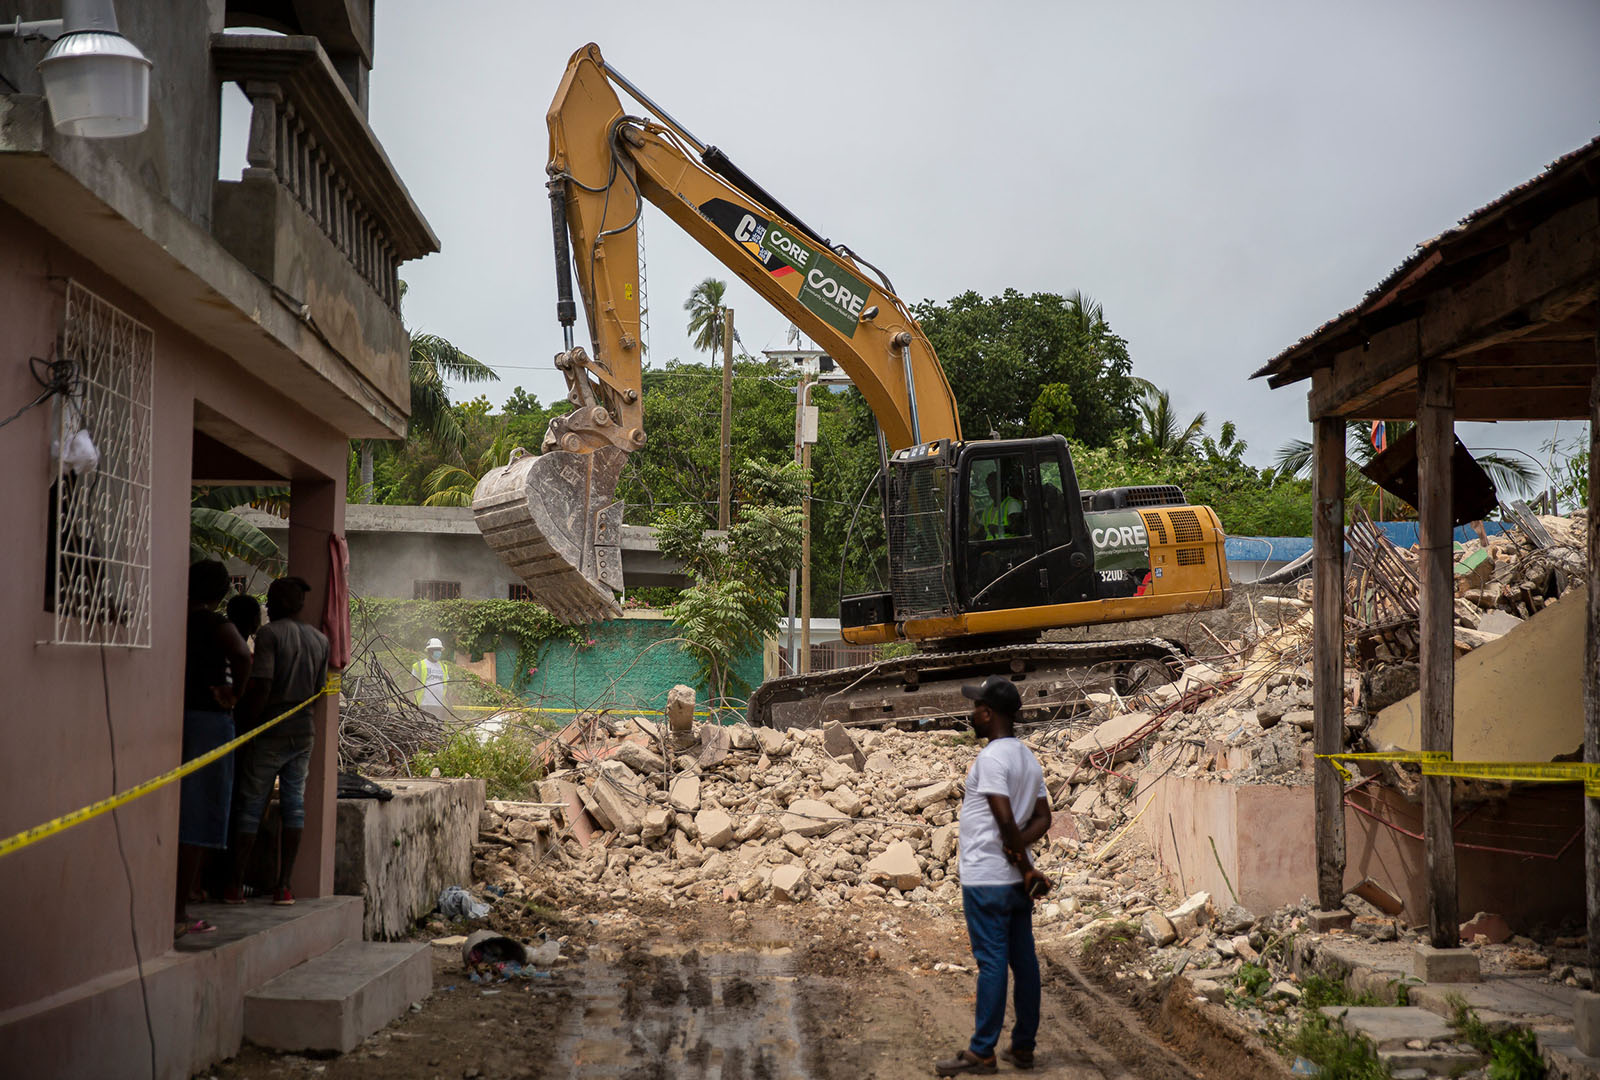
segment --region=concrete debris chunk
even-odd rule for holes
[[[617,744],[613,754],[614,759],[626,765],[636,773],[652,773],[666,771],[666,765],[662,758],[648,749],[635,743],[626,741]]]
[[[1191,895],[1181,904],[1165,913],[1179,937],[1189,937],[1202,927],[1208,924],[1211,912],[1211,894],[1202,890]]]
[[[683,774],[674,778],[669,787],[669,803],[674,810],[687,813],[695,813],[701,808],[701,782],[699,776],[692,774]]]
[[[861,772],[865,766],[865,757],[861,748],[845,727],[838,720],[827,724],[823,730],[823,748],[833,758],[847,765],[855,772]]]
[[[794,864],[786,864],[775,869],[772,874],[771,883],[773,897],[778,900],[796,902],[804,900],[811,890],[802,866]]]
[[[956,852],[959,833],[959,827],[955,824],[950,824],[934,829],[931,839],[931,848],[935,861],[946,864]]]
[[[1171,921],[1159,911],[1152,910],[1146,913],[1141,922],[1141,933],[1153,946],[1162,947],[1172,944],[1179,936]]]
[[[857,794],[849,786],[841,786],[823,796],[825,801],[841,813],[852,818],[860,815],[864,805],[861,796]]]
[[[680,684],[674,686],[668,691],[666,708],[669,728],[675,732],[687,732],[693,730],[696,693],[692,687]]]
[[[910,808],[919,811],[924,810],[936,803],[942,802],[953,797],[956,792],[956,782],[952,780],[945,780],[917,789],[906,798]]]
[[[753,730],[762,752],[769,758],[774,759],[786,756],[791,752],[792,745],[784,733],[771,728],[761,727]]]
[[[1141,711],[1128,713],[1112,718],[1096,726],[1093,730],[1073,741],[1068,749],[1083,755],[1098,751],[1108,751],[1149,723],[1153,717],[1153,713]],[[1137,748],[1127,747],[1116,756],[1116,761],[1132,760]]]
[[[669,809],[657,807],[646,812],[642,826],[641,837],[647,841],[658,839],[665,836],[673,821],[673,813]]]
[[[829,832],[841,824],[848,822],[849,818],[836,808],[826,803],[809,799],[799,799],[789,804],[788,811],[781,816],[783,831],[796,833],[805,837],[815,837]]]
[[[702,769],[714,767],[722,763],[732,751],[731,737],[726,729],[719,724],[702,724],[698,729],[701,747],[697,762]]]
[[[722,848],[734,839],[734,829],[732,820],[726,812],[719,809],[703,809],[696,814],[694,820],[701,845],[708,848]]]
[[[906,892],[922,884],[922,870],[917,861],[915,851],[908,841],[900,840],[892,844],[867,864],[865,870],[868,881],[886,888],[896,888]]]

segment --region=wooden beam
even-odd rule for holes
[[[1427,293],[1420,315],[1373,333],[1367,342],[1347,347],[1332,357],[1333,378],[1320,395],[1314,388],[1310,404],[1312,417],[1346,413],[1373,399],[1372,389],[1415,366],[1420,359],[1437,357],[1508,341],[1571,317],[1594,302],[1600,270],[1600,201],[1592,198],[1551,214],[1509,247],[1507,259],[1484,270],[1479,276]],[[1271,385],[1282,385],[1282,377],[1273,377]]]
[[[1594,572],[1600,565],[1600,466],[1600,375],[1596,375],[1591,390],[1586,537],[1589,572],[1587,587],[1587,620],[1583,696],[1585,715],[1584,759],[1588,764],[1600,763],[1600,575]],[[1600,891],[1600,799],[1585,797],[1587,919],[1589,964],[1592,970],[1600,969]],[[1600,364],[1600,333],[1593,343]],[[1600,319],[1600,301],[1595,306],[1596,317]]]
[[[1314,638],[1313,677],[1314,748],[1317,755],[1343,753],[1344,640],[1343,633],[1344,587],[1344,508],[1346,428],[1343,421],[1334,417],[1314,420],[1313,627]],[[1346,854],[1343,782],[1332,761],[1319,756],[1315,768],[1316,843],[1318,900],[1321,910],[1338,909],[1342,904]]]
[[[1453,435],[1456,364],[1451,360],[1432,360],[1421,365],[1417,426],[1419,517],[1421,749],[1452,752],[1454,724],[1454,595],[1452,517]],[[1431,945],[1442,949],[1459,945],[1457,879],[1452,816],[1453,780],[1448,777],[1423,777],[1423,794],[1426,894]]]
[[[1587,388],[1558,387],[1554,388],[1491,389],[1481,388],[1458,390],[1454,417],[1458,421],[1529,420],[1586,420],[1589,412]],[[1417,394],[1408,391],[1392,395],[1368,405],[1357,414],[1347,415],[1345,419],[1383,419],[1409,420],[1416,416]]]

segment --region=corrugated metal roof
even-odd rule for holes
[[[1589,169],[1600,159],[1600,136],[1587,144],[1553,161],[1538,175],[1508,191],[1460,220],[1457,226],[1419,244],[1410,256],[1367,293],[1360,302],[1321,325],[1284,350],[1250,377],[1257,378],[1279,374],[1289,369],[1293,360],[1312,346],[1360,316],[1379,310],[1400,290],[1417,282],[1443,262],[1442,248],[1488,226],[1506,209],[1538,196],[1543,189],[1553,186],[1564,176]]]

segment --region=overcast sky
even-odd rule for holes
[[[442,242],[443,252],[404,267],[407,324],[441,334],[503,372],[493,400],[520,384],[548,402],[565,391],[549,360],[560,347],[545,188],[546,110],[569,55],[587,42],[703,140],[716,144],[814,227],[883,267],[908,301],[945,300],[963,291],[1083,292],[1100,301],[1114,330],[1127,339],[1137,373],[1169,389],[1181,410],[1236,421],[1259,463],[1287,439],[1307,435],[1304,388],[1273,391],[1247,376],[1282,349],[1356,301],[1419,244],[1596,135],[1600,112],[1600,4],[1592,0],[1032,3],[576,4],[379,0],[370,121]],[[741,339],[749,349],[783,348],[788,323],[661,215],[645,222],[652,362],[691,357],[682,302],[705,275],[727,279]],[[1468,444],[1538,447],[1532,425],[1471,426]]]

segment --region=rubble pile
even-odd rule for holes
[[[501,894],[565,904],[582,895],[677,905],[706,901],[800,903],[825,907],[880,902],[937,914],[959,914],[957,815],[965,776],[979,748],[969,734],[931,731],[850,731],[837,723],[820,730],[785,730],[687,723],[669,713],[668,723],[588,717],[570,725],[547,744],[550,766],[535,802],[489,802],[481,818],[473,878]],[[1078,836],[1112,830],[1120,818],[1109,810],[1073,808],[1086,775],[1081,752],[1054,747],[1049,736],[1031,736],[1057,811],[1056,827],[1034,850],[1035,863],[1056,881],[1056,890],[1037,910],[1038,921],[1071,931],[1103,918],[1139,917],[1165,895],[1152,860],[1134,857],[1130,840],[1113,851],[1093,852]],[[692,712],[692,691],[679,687],[673,693],[681,712]]]

